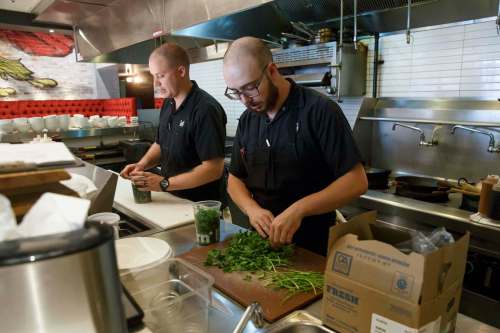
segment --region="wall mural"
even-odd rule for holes
[[[18,31],[0,29],[0,99],[5,100],[30,99],[68,99],[95,98],[96,92],[96,68],[94,64],[82,63],[77,63],[74,57],[74,42],[71,36],[61,34],[40,32]]]

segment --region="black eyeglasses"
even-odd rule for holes
[[[263,80],[264,76],[265,76],[265,72],[269,64],[265,65],[262,71],[260,78],[254,83],[250,86],[241,90],[234,89],[226,87],[226,89],[224,95],[228,98],[232,100],[240,100],[242,95],[243,95],[248,98],[252,98],[256,97],[260,95],[258,88]]]

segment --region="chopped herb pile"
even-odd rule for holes
[[[267,239],[261,238],[257,232],[252,232],[248,231],[237,234],[232,238],[228,247],[222,250],[214,249],[209,251],[205,264],[207,266],[215,266],[220,268],[225,272],[245,271],[249,272],[266,271],[275,270],[276,267],[284,267],[288,265],[289,259],[292,255],[294,251],[293,245],[286,245],[278,249],[273,249]]]
[[[273,249],[267,239],[262,239],[257,232],[248,232],[239,233],[235,235],[230,242],[228,247],[221,250],[217,249],[213,249],[208,252],[207,258],[204,264],[207,266],[215,266],[221,269],[225,272],[249,272],[252,274],[246,274],[243,281],[251,281],[253,276],[263,281],[266,286],[277,289],[284,289],[288,291],[287,295],[283,300],[283,302],[297,294],[312,291],[316,294],[322,290],[324,281],[323,274],[318,272],[306,272],[293,270],[289,270],[289,260],[294,252],[294,245],[286,245],[278,249]]]

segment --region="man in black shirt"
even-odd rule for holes
[[[127,165],[121,173],[124,178],[129,178],[140,190],[161,191],[167,191],[178,196],[194,201],[207,200],[221,200],[222,178],[224,166],[224,151],[226,115],[220,104],[206,92],[198,87],[197,83],[189,79],[189,59],[187,53],[179,45],[165,44],[154,50],[149,59],[149,68],[154,80],[155,87],[159,90],[160,95],[165,98],[161,109],[159,126],[156,141],[140,161],[135,164]],[[143,171],[161,164],[161,176],[154,173]]]
[[[233,200],[249,218],[251,225],[264,237],[268,237],[275,246],[292,242],[326,256],[329,227],[335,222],[334,211],[367,191],[367,181],[358,149],[354,141],[350,127],[338,105],[326,97],[310,89],[299,86],[282,76],[273,62],[271,51],[257,38],[245,37],[234,41],[225,55],[223,70],[226,83],[226,96],[231,99],[240,100],[247,108],[240,118],[234,143],[228,185],[228,192]]]

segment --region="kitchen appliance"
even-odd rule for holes
[[[396,194],[402,196],[429,202],[444,202],[448,201],[448,192],[451,187],[444,183],[434,179],[425,177],[407,176],[395,177],[396,185]]]
[[[368,182],[368,188],[371,189],[376,189],[383,190],[388,188],[389,186],[389,175],[391,174],[391,170],[375,168],[371,167],[365,167],[365,172],[367,176]]]
[[[120,141],[120,146],[123,150],[123,154],[127,163],[135,163],[139,161],[143,157],[150,147],[151,143],[147,141],[143,140],[133,139],[126,140]]]
[[[85,228],[66,233],[1,242],[0,247],[0,298],[5,306],[0,313],[0,321],[4,332],[49,332],[53,333],[82,332],[123,333],[127,330],[121,298],[122,292],[117,269],[112,227],[106,225],[86,224]]]

